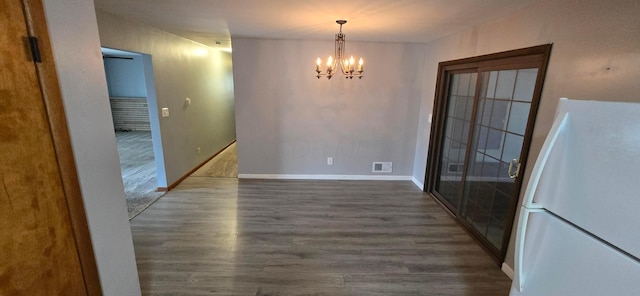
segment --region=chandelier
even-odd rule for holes
[[[335,20],[340,26],[340,32],[335,35],[335,60],[331,55],[327,60],[325,72],[322,71],[322,61],[318,56],[316,70],[318,79],[323,76],[326,76],[329,80],[335,75],[337,71],[341,72],[345,77],[347,79],[352,79],[357,76],[360,80],[363,76],[363,59],[360,58],[356,69],[354,57],[352,56],[347,60],[345,50],[346,45],[345,40],[345,34],[342,33],[342,25],[348,22],[345,20]]]

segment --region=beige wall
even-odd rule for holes
[[[418,180],[424,180],[430,125],[427,121],[433,107],[433,98],[438,62],[550,43],[554,43],[533,137],[527,168],[523,178],[527,179],[552,122],[559,97],[589,100],[640,101],[640,21],[640,2],[636,0],[603,1],[599,0],[577,0],[567,1],[543,0],[504,19],[476,27],[429,43],[426,55],[425,79],[426,93],[431,95],[423,97],[421,104],[414,173]],[[513,268],[513,239],[504,262]]]
[[[93,1],[89,0],[43,0],[46,16],[72,144],[81,189],[102,288],[104,296],[140,295],[140,289],[129,222],[128,219],[112,121],[109,109],[109,100],[101,53]]]
[[[422,92],[422,73],[425,45],[417,44],[348,42],[348,53],[358,57],[363,56],[365,61],[365,77],[361,79],[346,80],[341,74],[329,80],[315,77],[315,62],[318,56],[326,61],[329,54],[333,55],[334,41],[301,41],[233,38],[233,54],[238,142],[239,174],[314,175],[343,175],[377,177],[386,175],[372,173],[372,162],[377,161],[393,161],[393,173],[388,175],[410,178],[412,174],[418,109]],[[333,166],[327,166],[327,157],[335,157]]]
[[[130,22],[105,12],[97,11],[97,15],[101,46],[143,53],[151,55],[158,110],[158,115],[163,107],[169,108],[170,116],[166,118],[160,118],[160,126],[167,182],[171,184],[231,142],[235,139],[235,122],[232,66],[230,53],[216,48],[212,48],[201,44],[154,28]],[[191,98],[191,106],[185,105],[185,98]],[[197,147],[201,147],[201,154],[197,153]]]

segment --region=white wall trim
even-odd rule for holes
[[[412,177],[411,181],[421,190],[423,190],[424,186],[424,184],[414,177]]]
[[[504,263],[501,266],[501,270],[511,279],[513,280],[514,276],[514,271],[508,264]]]
[[[314,180],[375,180],[398,181],[408,181],[412,180],[412,176],[391,176],[369,175],[308,175],[286,174],[238,174],[238,179],[291,179]]]

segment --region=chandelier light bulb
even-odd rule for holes
[[[332,67],[333,61],[332,55],[331,57],[330,55],[327,61],[327,65],[330,69]]]

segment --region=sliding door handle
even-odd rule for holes
[[[508,170],[508,174],[511,179],[515,179],[518,177],[520,168],[520,161],[517,159],[512,159],[510,162]],[[515,170],[513,170],[514,168],[514,162],[515,164]]]

